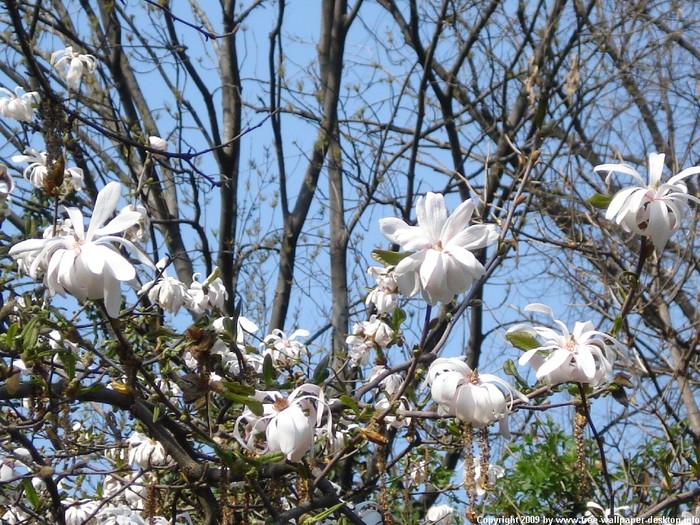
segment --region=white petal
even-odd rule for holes
[[[119,199],[121,195],[121,184],[114,181],[107,184],[98,194],[94,207],[94,211],[88,229],[86,239],[90,239],[95,230],[101,227],[112,214],[116,208]]]
[[[649,156],[649,186],[653,187],[657,186],[660,182],[664,166],[665,154],[651,153]]]
[[[416,207],[417,220],[420,227],[426,234],[432,243],[437,242],[440,238],[441,231],[447,219],[447,210],[443,194],[428,192],[425,197],[418,200]]]
[[[655,201],[649,204],[650,215],[647,230],[655,247],[660,250],[664,248],[673,233],[673,229],[667,207],[663,201]]]
[[[475,206],[472,200],[468,199],[460,204],[455,210],[447,219],[440,233],[440,239],[445,244],[449,242],[463,230],[468,224],[473,214]]]

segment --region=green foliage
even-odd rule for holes
[[[495,486],[495,496],[489,499],[485,514],[501,516],[515,516],[524,515],[577,517],[583,515],[586,509],[586,502],[592,499],[587,487],[589,478],[595,478],[598,474],[592,447],[586,444],[586,473],[578,472],[576,444],[571,431],[567,431],[557,426],[550,418],[543,422],[534,421],[529,432],[507,447],[502,463],[506,471],[504,478],[498,480]]]

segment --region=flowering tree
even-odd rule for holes
[[[700,410],[698,406],[697,216],[698,20],[696,4],[585,0],[502,2],[323,0],[303,10],[283,2],[120,2],[3,0],[0,12],[0,131],[6,140],[0,148],[1,273],[0,342],[0,519],[7,523],[113,524],[140,523],[447,523],[500,515],[680,517],[690,520],[700,493]]]

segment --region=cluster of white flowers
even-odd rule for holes
[[[376,286],[371,290],[366,299],[366,305],[373,304],[379,314],[391,314],[396,308],[398,304],[398,294],[399,290],[398,285],[394,271],[389,268],[369,267],[367,271],[370,275],[376,276]]]
[[[128,460],[130,464],[135,464],[142,468],[164,466],[168,461],[168,457],[162,444],[156,440],[152,439],[145,435],[139,432],[135,432],[128,438],[129,448]]]
[[[274,329],[270,334],[263,339],[264,345],[263,355],[270,355],[273,363],[285,367],[298,363],[301,357],[308,352],[306,345],[297,338],[306,338],[310,335],[309,331],[302,329],[295,330],[288,338],[285,333],[279,329]]]
[[[542,344],[526,351],[519,359],[520,366],[528,363],[536,369],[536,377],[551,385],[567,382],[577,382],[597,386],[609,379],[615,355],[615,349],[619,349],[620,343],[615,339],[595,329],[590,321],[576,323],[571,333],[564,323],[554,318],[552,310],[547,306],[535,303],[527,306],[524,310],[547,314],[560,327],[561,333],[547,327],[539,326],[532,327],[520,324],[509,329],[508,334],[524,333],[533,337]]]
[[[369,320],[354,324],[353,331],[346,339],[346,343],[350,348],[349,357],[355,366],[368,363],[369,355],[372,349],[376,349],[385,350],[394,340],[395,334],[389,325],[384,322],[376,315],[372,315]]]
[[[228,295],[222,280],[219,276],[216,267],[203,283],[196,281],[200,273],[194,273],[192,284],[188,287],[178,279],[168,275],[166,268],[168,257],[162,259],[155,265],[160,274],[157,279],[146,282],[139,291],[139,295],[146,294],[151,302],[158,305],[165,311],[177,314],[183,306],[195,314],[200,315],[212,308],[222,310]]]
[[[289,461],[297,462],[312,449],[317,429],[323,427],[325,436],[332,436],[332,415],[321,388],[312,384],[304,384],[294,389],[286,399],[280,391],[257,391],[254,398],[263,403],[263,416],[255,415],[248,407],[235,422],[234,435],[241,445],[251,451],[261,454],[269,452],[282,452]]]

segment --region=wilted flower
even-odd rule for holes
[[[12,118],[22,122],[30,122],[34,115],[34,108],[40,101],[38,92],[28,92],[20,95],[20,91],[24,89],[20,87],[16,87],[14,93],[7,89],[0,87],[0,92],[9,96],[0,99],[0,115],[7,118]]]
[[[95,57],[88,54],[82,54],[74,52],[72,46],[68,46],[63,50],[55,51],[51,56],[51,63],[66,79],[67,84],[70,89],[77,90],[84,72],[92,73],[95,68]]]
[[[399,291],[395,273],[390,268],[368,267],[368,274],[376,276],[376,287],[371,290],[366,299],[366,305],[373,304],[379,314],[386,313],[392,313],[398,304],[398,293]]]
[[[409,417],[397,416],[390,413],[385,416],[383,420],[387,427],[399,428],[408,427],[411,423],[411,418]],[[386,396],[382,395],[375,401],[374,406],[377,411],[382,412],[390,408],[392,404]],[[405,397],[401,397],[398,401],[400,410],[411,410],[410,401]]]
[[[665,183],[661,184],[661,177],[664,166],[664,154],[651,153],[649,157],[648,184],[646,185],[641,175],[633,168],[626,164],[605,164],[594,167],[595,171],[609,171],[606,182],[610,181],[613,171],[632,176],[640,186],[627,187],[617,192],[610,203],[606,213],[606,218],[620,224],[623,230],[650,237],[656,249],[663,249],[671,236],[679,227],[689,199],[700,204],[700,199],[688,193],[688,188],[682,180],[688,176],[700,173],[700,166],[688,168],[673,176]]]
[[[214,307],[220,310],[223,309],[226,298],[228,294],[220,277],[218,277],[218,269],[215,268],[213,272],[207,278],[204,283],[197,282],[197,278],[201,274],[197,273],[193,274],[192,283],[188,290],[188,300],[185,306],[196,314],[202,314],[209,308]]]
[[[514,396],[525,402],[529,401],[526,397],[497,376],[490,374],[479,374],[458,358],[438,358],[430,365],[426,381],[431,387],[431,397],[438,405],[442,412],[455,417],[480,429],[496,421],[501,421],[501,433],[508,436],[507,417],[513,407]]]
[[[389,346],[394,339],[395,335],[394,331],[385,323],[375,315],[372,315],[368,321],[354,324],[353,333],[346,338],[346,342],[350,347],[349,357],[355,366],[367,363],[370,350],[376,348],[383,350]]]
[[[450,525],[453,521],[454,509],[448,505],[443,504],[441,505],[434,505],[429,508],[426,517],[426,525]]]
[[[177,314],[180,309],[187,301],[187,286],[176,278],[169,277],[165,268],[168,258],[163,258],[156,264],[156,268],[162,272],[158,280],[146,282],[139,291],[139,295],[147,293],[150,301],[158,305],[166,311]]]
[[[255,398],[263,402],[263,416],[257,416],[248,409],[235,421],[234,436],[245,447],[260,454],[277,451],[281,452],[291,461],[298,462],[312,447],[316,428],[325,426],[327,435],[331,436],[332,416],[321,388],[312,384],[303,384],[292,391],[287,398],[277,391],[262,391],[256,393]],[[259,441],[264,433],[265,443]]]
[[[112,181],[99,192],[88,228],[85,233],[83,216],[79,208],[65,208],[71,222],[72,229],[70,233],[46,238],[25,240],[13,246],[8,253],[15,259],[30,259],[28,274],[36,280],[45,271],[44,281],[50,293],[64,296],[66,291],[81,301],[88,299],[104,299],[106,310],[111,317],[118,317],[121,301],[120,283],[135,278],[135,269],[131,262],[122,256],[113,244],[119,244],[130,250],[145,264],[153,265],[131,242],[114,234],[122,232],[134,224],[140,217],[137,212],[122,213],[103,226],[105,222],[114,211],[121,192],[121,184]]]
[[[614,512],[611,512],[609,508],[605,508],[594,502],[590,501],[586,503],[587,510],[584,516],[587,520],[588,523],[599,523],[598,517],[602,518],[601,523],[619,522],[614,518],[624,518],[620,511],[629,509],[629,506],[623,506],[615,507]]]
[[[561,329],[561,333],[547,327],[518,325],[508,330],[508,334],[524,333],[533,337],[542,344],[525,352],[518,361],[521,366],[529,362],[536,370],[536,377],[552,385],[572,381],[589,384],[594,387],[604,382],[609,378],[612,368],[611,362],[614,358],[613,348],[621,346],[619,342],[605,333],[595,330],[591,322],[577,322],[571,334],[565,324],[554,318],[552,310],[544,304],[532,304],[525,307],[526,311],[540,312],[550,316]]]
[[[210,350],[211,354],[220,356],[222,367],[230,373],[237,376],[241,371],[241,365],[240,360],[241,356],[245,365],[257,372],[261,372],[263,364],[263,356],[256,353],[248,353],[248,347],[245,343],[246,335],[254,334],[259,329],[257,325],[245,317],[239,316],[236,321],[236,345],[239,352],[233,351],[230,346],[230,342],[222,339],[221,336],[224,333],[226,317],[220,317],[213,321],[212,325],[219,337]]]
[[[425,300],[433,306],[437,303],[450,301],[457,295],[469,289],[472,283],[484,274],[484,267],[476,258],[472,252],[490,245],[498,239],[495,225],[477,225],[467,226],[476,207],[471,199],[460,204],[453,214],[448,217],[443,195],[429,192],[418,200],[416,207],[418,226],[410,226],[399,218],[386,218],[380,220],[380,228],[385,237],[412,253],[397,264],[394,271],[401,294],[411,297],[420,292]]]
[[[167,455],[163,446],[161,443],[139,432],[135,432],[128,438],[129,446],[129,463],[145,468],[152,466],[164,466],[167,462]]]
[[[505,471],[503,467],[496,465],[489,464],[486,470],[486,473],[482,472],[480,461],[476,460],[474,466],[474,476],[476,488],[476,494],[480,496],[484,495],[487,490],[492,490],[496,483],[496,480],[503,477],[505,473]]]
[[[30,148],[24,151],[24,155],[17,155],[12,157],[12,162],[27,162],[30,164],[23,170],[23,177],[29,181],[34,187],[42,189],[45,187],[45,182],[48,171],[47,162],[47,152],[39,152],[34,149]],[[83,171],[81,168],[73,167],[64,170],[64,180],[63,184],[66,190],[71,191],[78,191],[82,188],[84,180]]]

